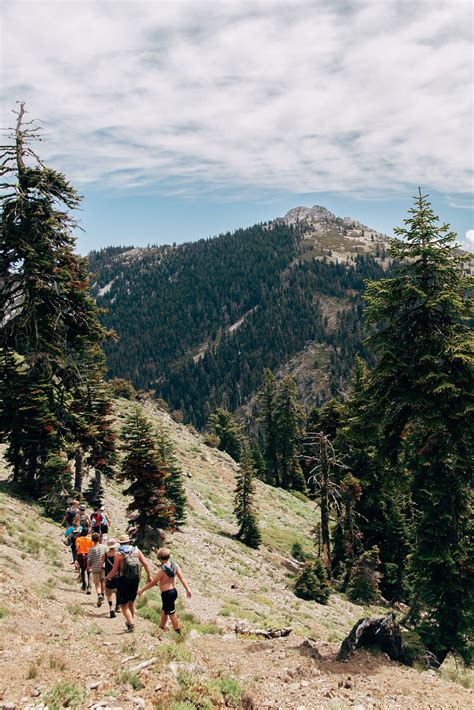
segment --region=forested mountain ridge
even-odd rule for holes
[[[313,365],[314,378],[306,377],[302,398],[311,404],[341,389],[357,352],[363,352],[361,328],[363,279],[381,277],[388,262],[385,257],[386,237],[352,220],[338,218],[323,207],[293,209],[283,218],[209,239],[181,245],[142,248],[114,247],[90,253],[89,262],[93,285],[92,291],[99,305],[107,309],[103,322],[116,331],[120,339],[107,346],[109,374],[131,380],[138,387],[152,389],[198,426],[204,426],[210,411],[221,404],[233,410],[243,404],[260,387],[263,368],[279,369],[308,348],[317,344],[322,355]]]

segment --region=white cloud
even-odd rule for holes
[[[361,0],[353,2],[326,0],[153,0],[132,2],[65,0],[59,2],[16,0],[2,3],[4,125],[9,121],[7,109],[18,99],[26,100],[30,115],[43,119],[51,137],[41,151],[76,183],[96,182],[130,189],[172,183],[178,191],[196,192],[200,187],[275,188],[298,192],[341,191],[365,194],[417,184],[454,195],[472,190],[472,85],[471,48],[472,6],[470,0],[438,1]]]
[[[469,248],[472,249],[474,248],[474,229],[469,229],[471,230],[467,230],[465,236],[465,240]]]

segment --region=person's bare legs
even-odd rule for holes
[[[166,627],[168,619],[168,615],[163,611],[161,612],[160,623],[160,627],[162,630],[166,630]]]
[[[180,629],[179,620],[176,613],[168,615],[170,616],[171,623],[175,632],[179,632],[180,634]]]
[[[130,603],[124,603],[126,604],[121,604],[121,609],[127,624],[127,625],[132,626],[133,626],[133,617],[132,613],[130,609]]]

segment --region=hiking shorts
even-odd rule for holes
[[[140,580],[132,581],[126,580],[120,577],[117,589],[117,600],[118,604],[126,604],[135,601],[137,594]]]
[[[174,588],[161,593],[162,603],[162,609],[165,614],[171,615],[176,613],[175,604],[178,594],[177,590]]]
[[[92,571],[92,575],[93,583],[96,584],[101,584],[101,583],[104,579],[104,570],[99,570],[101,571],[97,572]]]
[[[106,524],[102,524],[100,528],[100,532],[103,534],[108,534],[108,525]]]
[[[87,570],[88,556],[87,554],[77,554],[76,560],[81,570]]]

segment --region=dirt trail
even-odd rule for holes
[[[223,628],[223,635],[200,634],[193,630],[182,643],[176,643],[171,633],[162,634],[153,623],[139,618],[135,635],[125,633],[122,616],[110,620],[106,607],[97,608],[95,595],[88,596],[81,592],[68,555],[64,553],[60,542],[61,528],[41,517],[38,510],[3,493],[0,500],[2,525],[0,550],[1,563],[0,582],[2,587],[0,708],[43,708],[46,697],[62,683],[68,683],[73,694],[69,704],[81,708],[99,707],[120,708],[193,708],[192,704],[172,705],[179,688],[176,677],[180,672],[208,680],[224,675],[234,675],[252,698],[255,708],[281,708],[285,710],[397,708],[468,708],[473,706],[472,693],[457,684],[441,680],[434,672],[422,673],[401,667],[383,657],[362,653],[347,664],[336,664],[334,657],[339,644],[317,641],[317,646],[324,659],[316,661],[302,655],[299,647],[306,637],[294,635],[269,641],[246,639],[229,632],[233,621],[224,617],[213,617]],[[194,612],[212,615],[214,608],[209,599],[209,591],[193,579],[195,595],[190,606]],[[158,656],[158,662],[138,675],[127,674],[137,663]],[[219,703],[202,699],[194,707],[220,707]],[[205,533],[195,530],[200,548],[205,549]],[[225,585],[237,576],[235,572],[225,578]],[[182,536],[190,541],[193,536],[190,530]],[[235,591],[243,598],[245,588]],[[120,515],[118,502],[114,514]]]

